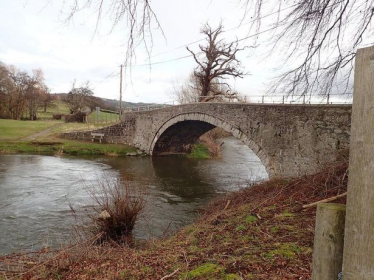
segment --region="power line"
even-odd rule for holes
[[[194,56],[192,55],[188,55],[186,56],[180,57],[173,59],[162,61],[154,63],[150,63],[138,65],[135,65],[135,67],[151,66],[155,65],[162,64],[174,61],[180,60]],[[273,30],[279,27],[275,26],[273,27],[268,29],[245,37],[231,42],[231,43],[238,42],[254,37],[262,34]],[[203,52],[200,52],[196,54],[200,54]]]
[[[179,57],[177,58],[164,61],[162,61],[154,63],[150,63],[139,65],[135,65],[135,67],[150,66],[156,65],[158,64],[162,64],[170,62],[179,60],[184,59],[190,57],[192,57],[192,55],[186,55],[188,56]]]
[[[140,67],[157,65],[180,60],[187,58],[192,57],[192,55],[187,55],[185,56],[180,57],[173,59],[168,60],[152,63],[147,63],[139,65],[135,65],[135,67]],[[155,55],[149,58],[148,61],[153,58],[169,53],[174,51],[194,44],[205,40],[205,38],[204,38],[186,44],[175,48]],[[260,19],[263,19],[273,15],[291,8],[297,5],[298,4],[295,4],[290,6],[272,13],[263,16],[257,19],[255,19],[240,25],[239,27],[252,23]],[[237,40],[239,42],[259,35],[275,29],[277,27],[273,27],[264,31],[245,37],[241,39]],[[110,78],[118,75],[119,73],[115,75],[113,74],[117,71],[115,70],[101,81],[98,83],[101,83]],[[223,31],[223,33],[237,29],[237,27],[234,27],[227,30]],[[200,54],[203,52],[200,52],[196,54]]]
[[[224,31],[222,32],[228,32],[234,30],[238,28],[249,24],[261,19],[263,19],[273,15],[291,8],[296,6],[298,4],[295,4],[290,6],[272,13],[271,13],[250,21],[243,24],[241,24],[237,27],[234,27]],[[148,59],[147,60],[169,53],[179,49],[184,48],[191,45],[205,40],[205,38],[204,38],[186,44],[175,48],[152,56]]]
[[[119,70],[115,70],[112,72],[99,82],[99,84],[103,83],[104,81],[108,79],[116,76],[120,74],[117,72]]]

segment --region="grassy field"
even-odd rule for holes
[[[0,141],[9,140],[18,140],[24,137],[34,134],[61,123],[62,122],[50,121],[20,121],[16,120],[0,119]]]
[[[37,114],[37,118],[40,119],[52,119],[53,115],[56,114],[61,114],[65,115],[66,114],[70,114],[70,112],[69,108],[67,104],[61,101],[54,101],[51,106],[47,108],[47,109],[45,113],[43,109],[38,109]]]
[[[61,133],[73,131],[88,130],[97,128],[106,125],[104,124],[70,123],[65,123],[62,121],[21,121],[0,119],[0,153],[11,154],[19,153],[38,154],[49,154],[88,155],[103,155],[122,156],[127,154],[136,152],[136,148],[126,145],[118,144],[101,144],[89,142],[61,139],[57,136]],[[34,134],[45,131],[43,135],[36,135]],[[33,138],[28,140],[24,140],[26,137]]]

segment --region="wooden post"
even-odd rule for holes
[[[119,117],[121,120],[122,112],[122,76],[123,66],[121,63],[120,68],[120,97],[119,112]]]
[[[352,110],[352,116],[350,145],[349,176],[347,200],[347,210],[344,247],[343,268],[343,280],[374,280],[374,109],[374,46],[358,50],[355,59],[354,94]]]
[[[338,280],[338,275],[342,270],[344,239],[345,212],[346,208],[345,205],[329,203],[320,203],[317,207],[317,211],[314,242],[313,262],[312,280]]]

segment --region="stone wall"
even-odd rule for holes
[[[215,126],[220,127],[229,132],[249,146],[259,157],[266,168],[270,176],[297,176],[317,171],[320,167],[336,158],[339,151],[349,147],[351,105],[278,105],[227,103],[198,103],[170,107],[151,111],[124,113],[122,123],[94,131],[105,134],[106,143],[124,143],[133,145],[149,154],[157,154],[171,152],[178,152],[194,139]],[[65,134],[65,137],[70,137],[76,139],[90,139],[90,133],[85,132],[80,134]]]

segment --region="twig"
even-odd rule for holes
[[[223,210],[223,211],[228,210],[226,209],[230,206],[231,200],[228,200],[226,205]]]
[[[0,207],[0,209],[2,209],[6,207],[11,205],[11,203],[10,203],[8,204],[7,204],[3,206]]]
[[[172,273],[161,278],[160,280],[164,280],[169,278],[176,274],[180,269],[179,267],[178,269],[177,269],[173,272]]]
[[[305,205],[302,206],[302,208],[306,209],[314,206],[320,203],[324,203],[333,201],[338,199],[339,198],[343,197],[347,195],[347,192],[344,193],[333,197],[332,197],[325,199],[312,203]]]

